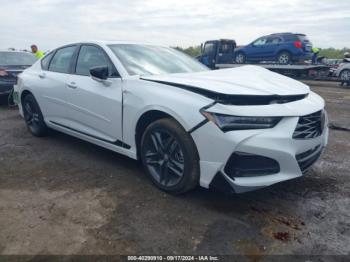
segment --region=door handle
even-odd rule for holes
[[[39,78],[44,79],[46,76],[46,74],[44,73],[40,73],[38,74]]]
[[[74,89],[78,88],[77,87],[77,86],[75,82],[72,82],[68,84],[67,83],[67,87]]]

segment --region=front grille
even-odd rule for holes
[[[302,153],[296,155],[296,158],[300,168],[302,172],[304,172],[312,165],[317,161],[320,156],[322,152],[321,147],[320,145],[317,146],[309,150]]]
[[[294,132],[293,137],[295,139],[309,139],[317,137],[321,135],[323,130],[325,121],[324,119],[325,117],[323,111],[318,111],[318,112],[308,115],[300,117],[296,128]]]
[[[261,176],[275,174],[280,172],[280,167],[277,161],[273,159],[264,156],[252,154],[241,152],[234,152],[230,157],[224,169],[226,174],[230,177],[234,179],[234,177],[248,177]]]

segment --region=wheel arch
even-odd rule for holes
[[[292,60],[293,56],[293,53],[289,50],[284,48],[279,50],[278,51],[276,55],[276,58],[282,53],[284,52],[289,54]]]
[[[247,56],[247,55],[245,51],[243,50],[237,50],[236,52],[235,50],[234,57],[235,59],[238,54],[243,54],[246,58]]]
[[[349,71],[350,73],[350,68],[343,68],[343,69],[339,71],[338,77],[341,77],[342,73],[346,71]]]
[[[32,92],[29,90],[26,89],[22,91],[20,97],[20,101],[22,105],[22,102],[25,96],[27,96],[29,94],[33,96],[34,96]]]
[[[139,154],[140,150],[139,151],[142,136],[146,128],[153,122],[163,118],[171,118],[178,122],[185,130],[187,130],[186,126],[182,120],[177,116],[168,110],[162,108],[162,109],[158,108],[154,108],[145,111],[139,116],[135,125],[135,142],[137,154],[138,159],[139,158]]]

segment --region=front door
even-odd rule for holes
[[[205,43],[202,56],[201,57],[201,62],[210,68],[215,68],[216,59],[217,45],[215,41],[209,41]]]
[[[89,136],[108,142],[114,143],[118,141],[122,141],[122,80],[117,74],[115,68],[105,52],[100,47],[93,45],[81,45],[77,59],[75,72],[69,78],[67,82],[67,106],[69,125],[72,129]],[[90,73],[90,69],[97,66],[108,66],[109,70],[109,77],[107,81],[97,81],[91,78]]]
[[[262,61],[265,57],[265,50],[267,38],[265,37],[261,37],[251,44],[250,44],[248,49],[247,52],[247,56],[248,60]]]

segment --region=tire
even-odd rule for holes
[[[34,136],[41,137],[46,136],[48,133],[48,128],[45,123],[44,120],[42,113],[39,106],[37,102],[32,94],[28,94],[23,98],[22,105],[24,117],[28,129]]]
[[[238,64],[244,64],[246,61],[246,55],[242,52],[240,52],[236,54],[235,58],[235,62]]]
[[[290,64],[292,61],[292,57],[290,53],[286,51],[282,51],[284,52],[279,53],[276,59],[276,62],[280,64]]]
[[[345,69],[341,71],[339,75],[340,79],[343,81],[350,81],[350,71],[349,69]]]
[[[191,137],[178,122],[170,118],[164,118],[151,123],[146,129],[141,140],[141,157],[143,165],[152,182],[160,189],[169,193],[176,194],[181,194],[191,190],[197,186],[199,182],[199,159],[196,147]]]

